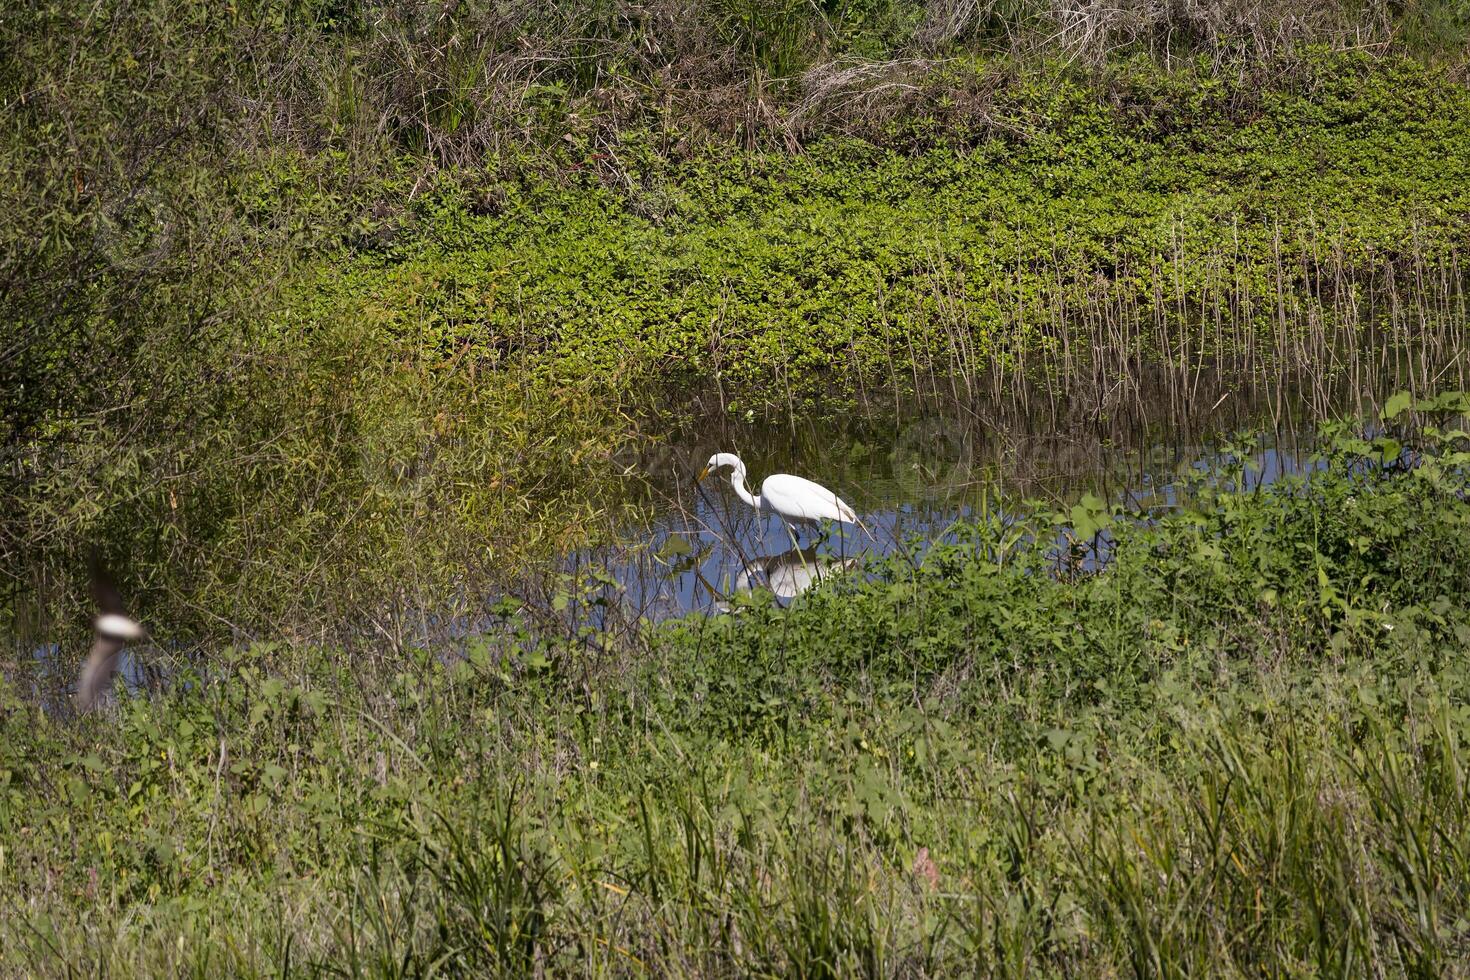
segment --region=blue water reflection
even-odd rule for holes
[[[777,516],[758,513],[737,499],[725,481],[710,480],[665,506],[641,533],[639,545],[596,548],[570,556],[565,568],[574,575],[595,571],[606,584],[586,610],[595,626],[605,625],[614,611],[628,621],[725,610],[732,595],[759,589],[784,605],[818,582],[858,567],[864,559],[899,552],[914,559],[928,543],[956,541],[956,525],[980,515],[1001,521],[1042,510],[1068,507],[1081,493],[1147,519],[1179,508],[1206,486],[1251,490],[1322,467],[1302,439],[1260,440],[1246,451],[1236,446],[1210,449],[1158,446],[1115,462],[1098,457],[1085,483],[1044,488],[1010,485],[994,467],[979,468],[963,480],[949,479],[932,486],[898,481],[889,473],[866,480],[848,468],[836,481],[813,466],[794,472],[821,480],[857,508],[863,528],[830,524],[823,534],[801,530],[797,542]],[[1104,533],[1086,555],[1084,568],[1106,560],[1111,539]],[[1055,543],[1061,549],[1067,543],[1060,528]],[[753,482],[766,475],[757,469]]]

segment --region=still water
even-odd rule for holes
[[[621,528],[611,543],[562,556],[546,571],[524,570],[497,583],[468,574],[454,596],[404,605],[391,637],[376,620],[339,623],[340,631],[319,640],[326,645],[390,653],[418,646],[449,657],[497,629],[506,598],[530,608],[551,628],[632,630],[647,622],[693,614],[719,614],[738,592],[786,605],[831,576],[861,574],[864,561],[896,552],[916,559],[930,542],[953,539],[957,522],[982,514],[992,518],[1066,509],[1083,497],[1155,516],[1179,505],[1192,487],[1248,464],[1241,477],[1251,486],[1310,469],[1317,416],[1293,417],[1218,400],[1184,417],[1145,414],[1047,419],[944,407],[847,416],[818,415],[762,426],[710,412],[689,412],[635,459],[618,461],[647,518]],[[697,482],[696,474],[715,451],[737,452],[747,464],[752,489],[773,472],[801,475],[829,487],[857,511],[863,526],[800,530],[795,540],[778,516],[758,513],[736,497],[724,472]],[[207,671],[222,640],[184,642],[156,608],[141,611],[154,641],[124,654],[119,670],[130,689],[162,682],[184,665]],[[16,639],[18,659],[40,667],[31,681],[41,702],[64,703],[85,643],[79,618],[66,644],[48,634]],[[231,636],[236,645],[277,636]]]
[[[653,519],[628,531],[629,542],[570,555],[562,567],[573,573],[596,573],[605,580],[598,606],[630,621],[722,610],[733,593],[762,589],[781,604],[832,575],[854,571],[869,556],[920,552],[927,542],[952,540],[956,523],[983,514],[992,518],[1065,508],[1084,495],[1137,512],[1155,515],[1180,505],[1190,486],[1244,462],[1247,487],[1312,468],[1314,420],[1220,413],[1180,425],[1142,419],[1086,420],[1041,430],[1012,418],[931,414],[893,420],[826,421],[758,428],[706,420],[671,435],[641,466],[654,495]],[[757,513],[733,493],[727,471],[697,482],[695,474],[715,451],[737,451],[749,468],[747,482],[754,493],[765,476],[782,471],[818,481],[856,509],[863,527],[832,525],[824,531],[798,528],[795,540],[777,515]]]

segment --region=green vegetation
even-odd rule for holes
[[[1234,335],[1278,308],[1274,335],[1293,325],[1316,330],[1315,305],[1359,313],[1357,295],[1413,284],[1424,296],[1395,297],[1389,307],[1463,309],[1457,248],[1464,236],[1465,6],[1455,0],[1217,7],[1134,2],[1081,11],[1053,0],[996,3],[882,1],[707,0],[633,5],[270,3],[232,5],[224,12],[166,1],[34,5],[0,22],[0,426],[11,452],[84,443],[110,453],[109,432],[193,429],[275,384],[258,376],[275,352],[252,344],[272,311],[294,325],[301,265],[419,261],[426,288],[387,308],[389,320],[428,309],[431,340],[452,340],[462,332],[478,345],[477,356],[570,333],[635,341],[656,365],[660,356],[693,357],[715,341],[701,380],[717,371],[728,334],[736,384],[806,383],[813,368],[847,364],[890,377],[957,368],[969,376],[1113,304],[1179,312],[1155,351],[1173,351],[1170,338],[1189,334],[1189,316],[1223,311]],[[578,231],[601,247],[642,245],[667,222],[673,241],[642,271],[641,285],[676,292],[622,314],[636,284],[592,283],[586,296],[547,292]],[[473,214],[517,205],[552,210],[540,220],[561,234],[512,269],[466,265],[535,242],[547,226],[515,217],[488,230]],[[880,355],[895,336],[918,335],[909,373]],[[1304,286],[1307,310],[1286,309],[1270,289]],[[1080,345],[1062,344],[1066,374],[1084,370]],[[772,295],[752,296],[748,276],[770,276]],[[854,243],[858,234],[882,230],[870,256]],[[781,234],[796,240],[779,259],[768,254]],[[823,145],[810,160],[771,156]],[[525,308],[509,287],[535,283]],[[1116,354],[1134,338],[1101,336]],[[707,252],[726,244],[744,265]],[[772,306],[803,298],[774,323]],[[834,244],[810,270],[812,247]],[[772,332],[793,328],[789,352]],[[1185,349],[1177,357],[1202,357],[1214,348]]]
[[[776,152],[702,155],[677,163],[626,133],[617,155],[620,182],[537,177],[470,185],[457,173],[403,217],[384,248],[331,254],[302,286],[315,303],[289,303],[292,316],[360,319],[439,351],[467,348],[492,361],[524,354],[567,375],[717,385],[727,407],[783,412],[797,399],[935,390],[998,393],[1009,375],[1054,379],[1085,401],[1099,371],[1136,381],[1144,363],[1267,381],[1292,371],[1323,379],[1349,368],[1360,387],[1382,374],[1363,351],[1408,344],[1441,362],[1452,360],[1468,321],[1461,255],[1470,227],[1470,90],[1412,63],[1320,54],[1293,85],[1275,91],[1186,71],[1167,75],[1143,63],[1118,68],[1110,83],[1115,105],[1100,104],[1095,89],[1050,67],[1017,75],[996,67],[963,68],[1001,86],[984,121],[959,119],[882,143],[834,137],[797,156]]]
[[[367,0],[249,0],[217,7],[169,0],[55,0],[0,14],[0,626],[16,639],[0,655],[0,973],[646,973],[821,976],[995,973],[1447,973],[1470,954],[1465,724],[1470,566],[1463,439],[1418,423],[1464,418],[1463,397],[1413,400],[1466,382],[1470,219],[1470,9],[1460,0],[1077,4],[1060,0],[686,0],[391,4]],[[606,576],[558,592],[546,559],[619,535],[648,505],[635,454],[668,432],[693,393],[723,418],[763,423],[939,396],[1001,406],[1040,427],[1149,407],[1183,418],[1232,395],[1325,415],[1348,403],[1391,423],[1375,440],[1337,439],[1326,469],[1258,491],[1201,484],[1193,510],[1118,514],[1094,497],[1059,515],[979,516],[957,543],[877,564],[779,611],[753,599],[732,615],[601,633],[567,613],[600,600]],[[85,642],[84,554],[97,547],[177,674],[102,716],[72,717],[61,680]],[[415,627],[549,589],[549,603],[504,603],[486,635],[425,649]]]
[[[437,971],[804,975],[1173,971],[1445,972],[1466,955],[1470,860],[1465,697],[1470,693],[1470,527],[1463,434],[1410,473],[1390,440],[1347,446],[1311,477],[1249,491],[1201,488],[1201,507],[1150,522],[1113,517],[1111,563],[1101,572],[1064,571],[1044,517],[1029,523],[983,519],[915,565],[898,560],[781,611],[752,600],[735,615],[678,622],[623,644],[536,629],[507,605],[505,626],[447,662],[426,649],[376,669],[306,646],[213,655],[196,681],[81,724],[47,715],[6,688],[0,744],[4,969],[275,973],[291,968],[409,975]]]
[[[1451,71],[1407,59],[1311,49],[1265,85],[1261,66],[1234,76],[1201,59],[1166,69],[1142,55],[1092,68],[996,57],[953,60],[926,70],[913,103],[850,136],[836,118],[806,134],[801,154],[637,123],[610,142],[566,103],[556,139],[503,146],[475,166],[442,167],[408,147],[206,146],[158,161],[160,183],[114,215],[105,190],[50,187],[14,213],[46,207],[41,253],[17,252],[7,297],[22,333],[7,349],[8,509],[2,550],[33,569],[8,580],[12,595],[81,593],[50,569],[79,570],[79,542],[97,537],[154,572],[130,590],[170,604],[167,619],[203,637],[233,625],[259,635],[284,622],[308,634],[401,599],[401,582],[444,602],[462,569],[488,564],[515,576],[526,560],[611,534],[631,493],[609,460],[657,428],[659,408],[692,389],[742,417],[938,393],[1004,400],[1042,384],[1044,409],[1110,413],[1160,371],[1176,407],[1241,387],[1309,392],[1317,412],[1405,384],[1418,392],[1464,380],[1467,309],[1461,260],[1470,212],[1470,96]]]

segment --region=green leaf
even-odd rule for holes
[[[688,540],[680,535],[675,534],[668,537],[656,553],[658,557],[667,559],[681,557],[692,553],[694,549]]]
[[[1078,538],[1084,540],[1093,538],[1112,523],[1112,518],[1105,501],[1093,494],[1088,494],[1083,496],[1080,502],[1072,507],[1070,513],[1071,523]]]
[[[1400,391],[1391,396],[1385,403],[1382,416],[1385,421],[1393,419],[1400,415],[1412,405],[1412,397],[1408,391]]]

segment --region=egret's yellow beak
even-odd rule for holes
[[[707,476],[710,471],[708,465],[707,467],[702,468],[697,477],[697,481],[701,481]]]

